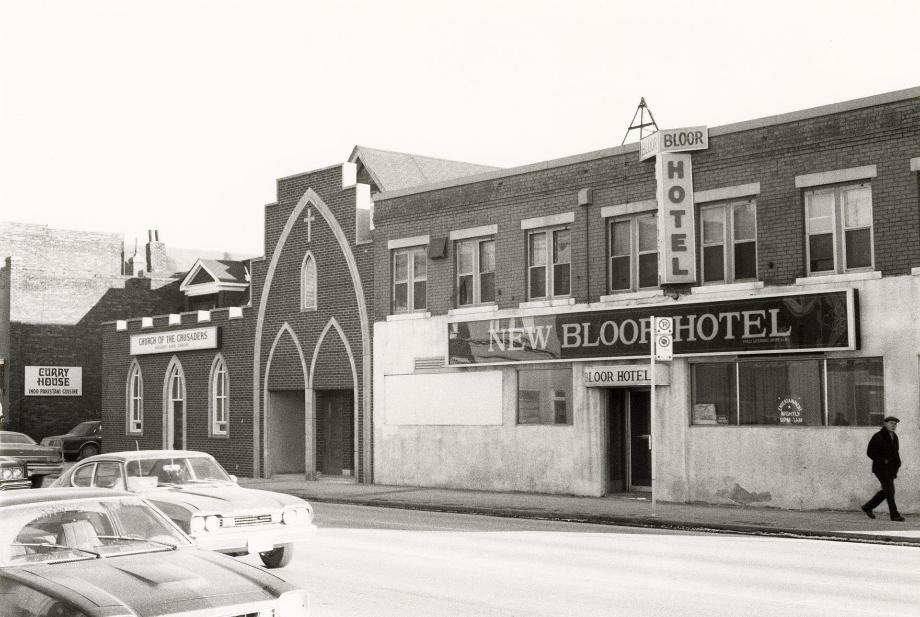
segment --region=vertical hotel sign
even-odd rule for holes
[[[640,161],[655,156],[657,185],[659,280],[660,284],[689,283],[697,281],[695,221],[691,155],[680,152],[708,149],[708,129],[704,126],[662,130],[642,140],[640,144]]]
[[[657,155],[656,162],[658,217],[659,283],[691,283],[696,281],[695,225],[692,175],[690,154],[664,152]]]

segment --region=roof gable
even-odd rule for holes
[[[495,167],[410,154],[374,149],[356,145],[348,161],[359,166],[359,176],[365,171],[378,191],[394,191],[477,174],[500,169]]]

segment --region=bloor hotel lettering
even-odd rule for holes
[[[858,344],[855,326],[856,295],[854,289],[834,292],[808,293],[772,297],[766,296],[737,300],[616,310],[579,312],[449,323],[449,364],[458,365],[643,357],[649,355],[652,330],[651,316],[674,318],[674,355],[756,354],[827,349],[856,349]]]

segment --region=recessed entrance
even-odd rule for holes
[[[317,471],[323,474],[332,476],[351,475],[354,469],[354,423],[353,390],[316,390],[316,455]]]
[[[304,474],[306,469],[306,441],[305,390],[268,390],[267,406],[270,411],[266,437],[270,459],[269,470],[270,474]]]
[[[651,492],[651,452],[650,391],[641,389],[614,388],[608,390],[607,421],[607,492],[612,493],[632,491]]]

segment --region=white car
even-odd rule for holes
[[[92,487],[124,490],[141,495],[154,504],[196,541],[200,547],[231,555],[258,554],[267,568],[277,568],[289,564],[293,554],[293,543],[308,538],[315,530],[313,509],[309,503],[297,497],[280,493],[239,487],[234,476],[228,474],[211,455],[201,452],[174,450],[143,450],[109,453],[86,458],[73,466],[53,483],[52,487]]]

